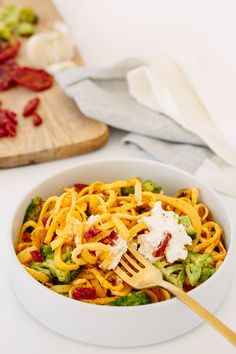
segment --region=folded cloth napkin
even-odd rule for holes
[[[190,106],[183,113],[174,100],[165,96],[164,103],[160,99],[159,106],[154,95],[147,95],[148,99],[138,103],[138,97],[132,98],[139,90],[133,83],[132,78],[137,81],[137,86],[142,83],[131,71],[148,66],[148,63],[137,59],[128,59],[111,68],[104,70],[91,70],[87,68],[77,66],[56,74],[56,80],[69,96],[73,98],[82,112],[87,116],[92,117],[109,125],[130,132],[123,140],[124,144],[135,145],[149,153],[156,159],[184,169],[194,174],[200,179],[206,182],[218,191],[231,195],[236,196],[236,168],[235,170],[236,160],[234,150],[226,140],[220,140],[217,128],[209,132],[211,144],[206,143],[206,134],[195,134],[193,127],[190,123],[191,113],[196,117]],[[178,101],[182,103],[186,94],[181,95],[184,90],[178,90]],[[142,88],[143,92],[151,92],[149,82],[142,80],[147,89]],[[218,152],[220,142],[225,150],[217,155],[212,151]],[[196,99],[191,90],[191,98],[194,103]],[[225,156],[228,152],[230,157]],[[214,144],[214,139],[218,139]],[[172,87],[175,88],[175,82]]]

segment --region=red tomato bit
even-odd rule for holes
[[[168,244],[172,236],[171,233],[167,232],[165,232],[164,235],[165,237],[164,238],[158,247],[153,253],[153,256],[156,257],[161,257],[163,256],[167,246],[168,246]]]
[[[97,296],[96,289],[93,287],[79,287],[81,288],[76,288],[73,294],[73,299],[78,300],[92,300],[97,298]]]
[[[16,136],[17,116],[16,113],[13,112],[7,109],[0,109],[0,138],[9,136],[14,137]]]
[[[39,114],[35,112],[33,115],[33,124],[34,126],[38,126],[42,124],[43,123],[43,119],[42,118]]]
[[[42,219],[42,223],[44,227],[46,227],[47,221],[49,218],[50,217],[43,217]]]
[[[87,240],[94,237],[100,233],[101,231],[97,229],[93,228],[92,228],[88,230],[84,233],[84,236]]]
[[[17,63],[13,60],[9,60],[1,64],[0,65],[0,91],[3,91],[15,86],[15,82],[13,79],[12,75],[14,70],[18,67]]]
[[[79,192],[83,189],[88,186],[88,184],[84,184],[78,183],[79,184],[74,184],[75,189],[76,187],[77,192]]]
[[[118,234],[117,232],[113,230],[108,237],[107,237],[100,241],[101,242],[105,244],[107,244],[111,246],[115,246],[115,242],[118,238]]]
[[[26,117],[27,117],[33,114],[36,110],[36,109],[38,106],[40,102],[40,99],[37,97],[34,98],[28,101],[24,108],[23,112],[23,116]]]
[[[44,70],[39,70],[27,67],[18,67],[13,73],[13,79],[17,84],[27,88],[34,91],[43,91],[51,87],[53,82],[52,76],[51,76]]]
[[[0,64],[1,64],[12,58],[16,56],[19,50],[21,45],[19,41],[16,42],[12,44],[9,44],[9,45],[3,48],[1,48],[0,53]]]
[[[37,250],[33,251],[30,252],[30,253],[34,261],[39,262],[45,261],[44,260],[45,258],[42,253]]]

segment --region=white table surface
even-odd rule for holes
[[[109,142],[102,148],[94,152],[77,157],[70,158],[63,160],[25,167],[2,170],[0,172],[0,190],[1,202],[0,206],[1,224],[1,237],[0,260],[1,277],[0,286],[1,297],[0,306],[0,352],[3,354],[68,354],[66,353],[75,354],[81,353],[86,354],[97,354],[104,353],[115,354],[119,353],[138,354],[153,354],[158,352],[162,354],[183,354],[185,353],[198,354],[201,349],[203,353],[226,354],[235,353],[235,349],[211,328],[208,325],[204,324],[192,331],[176,339],[163,343],[146,347],[130,349],[113,349],[88,345],[73,341],[58,335],[45,328],[30,316],[22,307],[12,291],[9,280],[8,268],[9,260],[7,256],[7,240],[9,237],[9,223],[14,207],[26,192],[34,185],[43,179],[67,168],[73,167],[83,161],[88,161],[103,158],[150,158],[144,152],[128,148],[121,145],[120,140],[125,133],[117,130],[112,130]],[[217,312],[217,316],[227,324],[236,330],[236,307],[235,303],[236,293],[236,282],[234,278],[232,285],[224,302]],[[221,195],[222,202],[224,202],[232,218],[235,218],[236,200]],[[176,319],[176,326],[178,326],[178,321],[182,319]],[[157,320],[159,319],[153,319],[153,326]]]
[[[113,349],[88,345],[73,341],[58,335],[45,328],[30,316],[22,307],[12,291],[9,281],[8,267],[9,261],[7,254],[7,240],[9,236],[9,224],[15,206],[22,197],[34,184],[62,170],[75,166],[81,162],[104,158],[151,158],[143,152],[127,148],[121,145],[120,141],[125,133],[117,130],[112,130],[109,142],[99,150],[82,156],[31,166],[4,170],[0,170],[0,221],[1,227],[0,258],[1,279],[0,284],[1,299],[0,304],[0,353],[5,354],[79,354],[121,353],[150,354],[158,353],[165,354],[197,354],[201,353],[228,354],[235,353],[235,349],[211,328],[205,324],[178,338],[156,345],[146,347],[129,349]],[[165,31],[169,29],[175,18],[177,19],[172,29],[175,35],[174,39],[182,38],[187,31],[183,22],[193,33],[198,33],[199,25],[195,24],[201,22],[202,32],[205,36],[204,26],[208,27],[208,17],[206,12],[211,13],[214,27],[210,26],[208,34],[213,39],[219,20],[225,19],[226,16],[221,16],[224,9],[232,20],[225,28],[231,31],[231,26],[234,21],[230,16],[235,13],[231,7],[236,3],[230,0],[218,2],[218,6],[211,12],[215,2],[198,1],[199,6],[194,9],[190,9],[188,0],[182,0],[169,12],[170,0],[165,2],[158,0],[150,1],[147,7],[147,1],[128,1],[101,0],[97,2],[89,0],[55,0],[71,27],[80,44],[86,62],[93,65],[109,64],[129,54],[140,55],[144,48],[135,44],[136,32],[147,52],[153,47],[152,42],[147,40],[153,32],[161,24],[156,19],[156,14],[167,20],[160,21]],[[236,331],[236,282],[234,278],[226,299],[215,314],[223,321]],[[236,200],[225,196],[220,196],[233,220],[235,220]],[[129,18],[128,13],[132,14],[133,8],[138,3],[135,23],[136,29],[129,27]],[[225,45],[223,53],[230,48],[230,40],[225,41],[221,33],[215,42],[221,41],[221,45]],[[157,8],[154,17],[152,7],[162,4],[163,8]],[[194,23],[191,19],[198,18],[201,14],[201,20]],[[142,13],[147,10],[146,22]],[[142,20],[143,27],[141,31],[139,24]],[[176,319],[176,327],[181,320],[181,319]],[[124,35],[130,28],[129,36]],[[117,46],[113,47],[115,37]],[[233,266],[236,273],[236,261]],[[153,319],[153,326],[158,319]],[[105,8],[108,12],[109,16],[104,12]],[[148,31],[144,32],[145,24]],[[158,39],[163,40],[159,34]],[[107,31],[108,25],[111,30]],[[185,11],[189,12],[187,17]],[[181,22],[181,27],[177,24]]]

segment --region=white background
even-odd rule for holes
[[[219,68],[222,74],[231,79],[232,85],[236,84],[236,56],[234,35],[236,31],[235,12],[236,4],[235,0],[227,1],[155,0],[116,0],[55,0],[72,30],[74,37],[80,48],[83,58],[88,65],[97,66],[105,66],[113,63],[128,55],[139,55],[143,56],[154,54],[158,48],[171,43],[178,43],[206,48],[203,60],[211,61],[214,54],[215,59],[213,65]],[[211,328],[205,324],[185,335],[170,341],[156,345],[143,348],[127,349],[119,349],[101,348],[80,343],[64,338],[46,329],[29,316],[18,302],[10,287],[8,271],[7,237],[9,237],[10,220],[14,207],[26,192],[35,184],[47,177],[62,170],[76,165],[80,162],[93,159],[118,157],[137,158],[142,157],[151,158],[143,152],[122,147],[119,140],[124,136],[124,132],[113,130],[108,144],[98,151],[81,156],[44,164],[0,171],[0,211],[1,233],[0,264],[1,273],[0,290],[1,295],[0,308],[0,352],[6,354],[75,354],[79,353],[88,354],[112,353],[143,354],[153,354],[158,352],[162,354],[197,354],[201,353],[227,354],[234,353],[235,349]],[[236,284],[235,279],[223,304],[217,312],[217,316],[227,324],[236,330]],[[235,220],[236,201],[228,197],[220,196],[233,220]],[[177,326],[181,319],[176,319]]]

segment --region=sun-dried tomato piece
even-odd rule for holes
[[[13,112],[7,109],[0,109],[0,137],[5,137],[9,136],[13,137],[16,136],[17,117],[16,113]]]
[[[167,246],[168,246],[168,244],[172,236],[171,233],[167,232],[163,235],[165,236],[164,238],[158,247],[153,253],[153,256],[156,257],[161,257],[163,256]]]
[[[46,224],[49,217],[43,217],[42,219],[42,223],[45,228],[46,226]]]
[[[39,114],[35,112],[34,114],[33,112],[33,124],[34,126],[38,126],[42,124],[43,123],[43,119]]]
[[[30,253],[34,261],[39,262],[45,261],[44,260],[45,258],[42,253],[37,250],[33,251],[30,252]]]
[[[81,288],[76,288],[73,294],[73,299],[78,300],[92,300],[97,298],[97,296],[96,289],[93,287],[79,287]]]
[[[38,106],[40,102],[40,99],[37,97],[34,98],[28,101],[24,108],[23,112],[23,116],[26,117],[27,117],[33,114],[36,110],[36,109]]]
[[[94,237],[100,233],[101,231],[97,229],[93,228],[92,228],[88,230],[84,233],[84,236],[86,239],[87,240]]]
[[[0,65],[0,91],[3,91],[15,86],[15,81],[14,81],[12,76],[13,72],[18,66],[18,64],[13,60],[9,60],[1,64]]]
[[[13,79],[17,84],[27,88],[34,91],[43,91],[51,87],[53,82],[52,76],[51,76],[44,70],[40,70],[27,67],[18,67],[13,73]]]
[[[115,244],[115,242],[118,238],[119,237],[117,232],[113,230],[110,234],[110,235],[105,238],[102,240],[101,241],[102,243],[107,244],[111,246],[114,246]]]
[[[21,45],[19,41],[16,42],[11,44],[3,48],[1,48],[0,55],[0,64],[1,64],[12,58],[16,56],[19,50]]]
[[[74,184],[75,189],[76,187],[77,192],[79,192],[84,189],[84,188],[88,186],[88,184],[76,183],[78,184]]]

